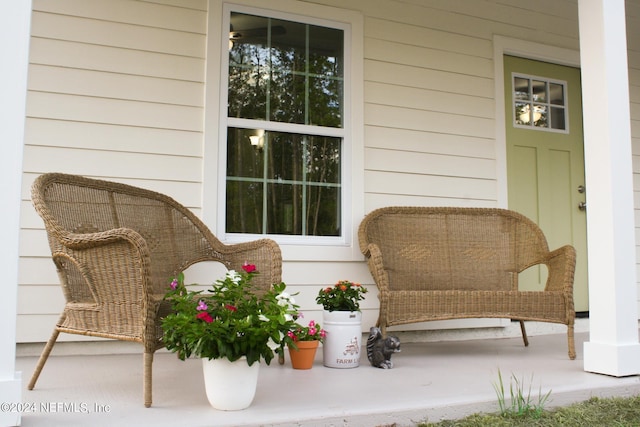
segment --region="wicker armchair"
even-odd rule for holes
[[[223,245],[193,213],[168,196],[127,185],[65,174],[51,173],[37,177],[32,187],[32,200],[35,208],[44,221],[53,258],[66,300],[64,310],[40,357],[28,387],[32,390],[60,332],[138,342],[144,346],[143,390],[145,407],[152,404],[152,365],[154,352],[163,346],[160,320],[169,308],[163,301],[170,277],[197,262],[214,261],[222,263],[229,269],[239,270],[246,260],[256,264],[261,273],[253,282],[265,288],[281,280],[282,260],[279,246],[273,240],[265,239],[233,245]]]
[[[519,213],[503,209],[484,208],[412,207],[384,207],[369,213],[359,226],[359,243],[379,291],[380,309],[377,325],[384,331],[386,327],[424,321],[469,318],[508,318],[520,321],[524,344],[529,345],[523,320],[558,323],[567,325],[568,351],[570,359],[575,359],[573,285],[576,256],[575,250],[570,244],[549,252],[545,236],[536,224]],[[518,274],[528,268],[539,264],[547,266],[548,278],[544,289],[528,291],[518,289]]]

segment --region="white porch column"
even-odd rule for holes
[[[0,299],[0,403],[20,403],[22,399],[22,385],[21,376],[15,369],[16,318],[18,271],[19,218],[20,214],[22,160],[24,131],[31,7],[31,0],[3,2],[0,8],[0,95],[0,157],[2,161],[0,172],[2,211],[3,220],[0,224],[0,267],[3,279],[0,283],[2,295]],[[0,414],[0,426],[15,426],[21,424],[21,416],[19,412],[2,410]]]
[[[629,100],[625,14],[624,0],[579,0],[579,22],[584,121],[585,163],[586,170],[590,324],[590,339],[584,346],[584,371],[617,376],[640,375],[640,345],[638,341],[638,298],[636,286],[635,238]]]

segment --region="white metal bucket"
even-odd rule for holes
[[[359,366],[361,349],[362,332],[361,327],[361,312],[337,311],[329,311],[325,310],[323,313],[323,321],[322,326],[326,333],[326,335],[323,346],[323,362],[324,366],[334,368],[353,368]]]

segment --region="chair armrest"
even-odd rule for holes
[[[240,271],[244,263],[255,264],[259,274],[254,278],[254,283],[261,288],[268,289],[271,285],[282,282],[282,257],[280,247],[274,240],[268,239],[260,239],[252,241],[234,244],[223,245],[220,249],[224,257],[224,261],[228,268]]]
[[[150,253],[146,242],[140,234],[133,230],[126,228],[120,228],[101,232],[82,234],[66,233],[56,236],[62,246],[52,254],[61,273],[61,279],[70,292],[74,292],[74,287],[88,286],[96,303],[103,304],[126,302],[146,305],[151,297]],[[64,266],[59,262],[64,259],[74,262],[85,283],[79,283],[64,276]]]
[[[567,293],[573,294],[573,287],[576,258],[576,252],[573,246],[566,245],[549,253],[543,263],[547,265],[549,272],[547,282],[545,288],[546,291],[563,291]]]

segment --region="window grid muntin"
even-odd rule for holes
[[[235,128],[229,127],[227,144],[230,148],[232,143],[239,144],[246,144],[244,153],[248,152],[259,157],[260,174],[248,174],[231,167],[231,160],[234,155],[231,149],[227,149],[227,164],[226,187],[228,192],[230,182],[261,184],[262,198],[261,228],[262,234],[274,235],[269,225],[270,215],[275,215],[274,210],[269,208],[269,192],[277,185],[286,185],[297,186],[302,195],[299,205],[300,231],[299,236],[309,236],[309,225],[306,219],[314,213],[309,210],[315,206],[308,206],[309,188],[334,188],[338,190],[338,200],[335,200],[335,228],[341,230],[343,221],[341,209],[342,205],[343,188],[343,138],[324,135],[311,135],[293,134],[286,132],[277,132],[272,136],[269,131],[265,131],[260,138],[264,142],[257,152],[253,152],[254,148],[248,146],[248,136],[256,133],[258,129]],[[299,179],[294,174],[289,178],[277,175],[278,171],[269,161],[274,146],[271,141],[276,141],[278,137],[283,138],[285,143],[290,143],[294,153],[298,145],[300,157],[289,159],[291,165],[296,164],[300,166]],[[324,177],[325,181],[311,179],[316,175],[307,168],[316,164],[315,160],[325,154],[336,159],[333,163],[320,158],[320,163],[338,168]],[[309,143],[309,139],[322,138],[325,143],[329,143],[328,152],[317,153],[315,158],[310,157],[313,153],[311,149],[322,146]],[[292,191],[292,203],[296,204],[296,192]],[[241,160],[245,158],[242,152],[235,157]],[[286,157],[287,146],[283,145],[284,153]],[[232,235],[235,231],[226,231]],[[319,219],[314,217],[316,224]],[[243,150],[238,145],[238,150]],[[275,168],[271,172],[270,167]],[[241,164],[246,165],[246,161]]]
[[[255,50],[261,50],[268,52],[260,56],[268,62],[264,67],[269,75],[278,73],[282,75],[300,76],[304,77],[304,119],[302,124],[316,126],[309,122],[310,106],[310,80],[315,78],[338,83],[340,100],[339,111],[339,127],[344,128],[345,86],[344,76],[345,72],[346,49],[345,42],[345,32],[343,28],[331,26],[327,23],[323,25],[303,21],[302,18],[295,20],[276,18],[266,15],[258,15],[248,12],[230,10],[231,15],[240,15],[257,18],[263,18],[267,20],[267,28],[271,29],[271,24],[274,19],[284,22],[304,25],[305,29],[305,59],[304,70],[281,68],[274,68],[273,51],[279,47],[271,42],[271,30],[267,31],[267,44],[262,49],[257,46]],[[340,58],[336,60],[337,73],[325,74],[313,73],[310,69],[310,57],[312,53],[310,33],[312,28],[323,28],[337,31],[341,33],[340,39],[342,48],[339,52]],[[271,118],[273,111],[271,104],[271,87],[272,79],[266,79],[266,94],[265,104],[266,108],[264,117],[258,118],[268,121],[276,121]],[[236,73],[229,72],[233,67],[250,71],[254,68],[253,64],[232,61],[232,48],[230,48],[228,58],[227,81]],[[227,117],[231,118],[231,104],[228,98],[227,107]],[[328,126],[322,124],[319,126]]]

